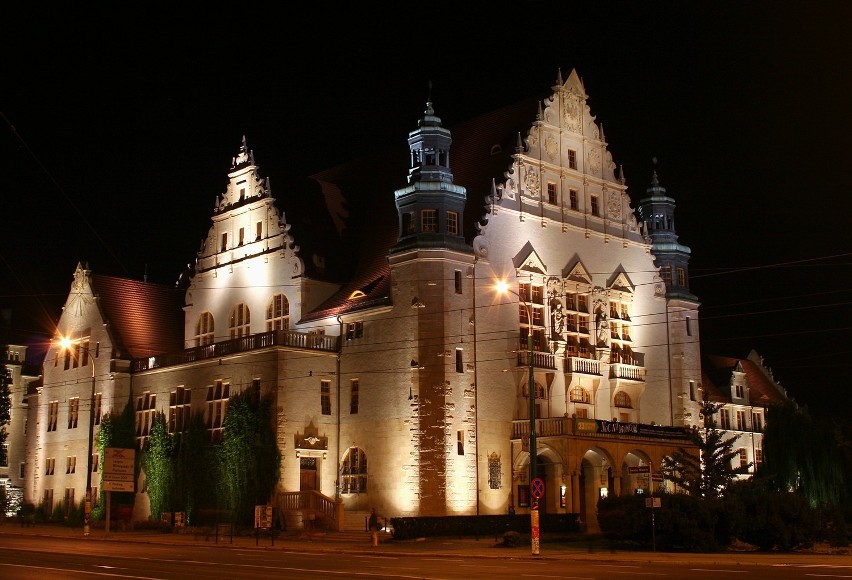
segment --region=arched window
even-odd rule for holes
[[[632,408],[632,402],[630,397],[624,390],[619,391],[615,394],[614,403],[616,407],[627,408]]]
[[[586,403],[590,403],[590,397],[589,392],[585,389],[579,386],[576,386],[572,388],[570,396],[572,402]]]
[[[248,336],[250,333],[250,313],[246,304],[240,303],[232,309],[229,322],[230,338],[238,338],[244,336]]]
[[[279,293],[274,295],[267,306],[266,317],[266,331],[281,330],[289,330],[289,302],[287,298],[284,294]]]
[[[212,314],[209,312],[203,312],[199,317],[196,325],[195,334],[195,340],[196,346],[202,346],[212,344],[214,341],[214,320]]]
[[[367,462],[366,455],[363,450],[357,447],[352,447],[347,452],[342,462],[341,479],[341,493],[347,494],[362,493],[367,491]]]

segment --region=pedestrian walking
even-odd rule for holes
[[[380,528],[379,523],[379,519],[377,514],[375,508],[372,508],[370,514],[368,521],[368,526],[371,536],[372,546],[378,546],[378,532]]]

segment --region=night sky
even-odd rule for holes
[[[585,84],[591,110],[603,127],[615,163],[623,167],[634,206],[649,185],[655,166],[662,185],[677,202],[676,221],[680,242],[692,248],[691,287],[701,301],[701,332],[706,351],[744,358],[754,347],[794,399],[821,413],[839,409],[838,401],[849,401],[852,318],[852,195],[852,50],[848,36],[852,3],[838,2],[487,2],[477,9],[458,3],[407,4],[408,14],[374,12],[362,2],[348,13],[310,8],[275,14],[237,6],[222,14],[137,13],[123,19],[84,11],[10,14],[4,19],[0,213],[7,231],[0,246],[0,303],[32,298],[56,320],[78,261],[88,261],[93,272],[173,284],[184,266],[193,261],[243,135],[279,199],[291,193],[275,186],[375,151],[402,146],[424,109],[430,83],[435,110],[447,126],[549,89],[560,68],[564,77],[575,68]],[[398,167],[399,185],[404,185],[407,167]],[[44,331],[35,321],[26,331]]]

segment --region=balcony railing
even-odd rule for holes
[[[637,381],[644,381],[646,370],[644,367],[620,363],[615,363],[610,366],[610,372],[611,378],[620,379],[625,379]]]
[[[142,358],[134,359],[131,368],[132,372],[136,372],[199,361],[274,346],[280,346],[328,352],[338,352],[340,341],[338,336],[334,336],[285,330],[278,330],[256,334],[191,348],[178,352]]]
[[[594,375],[601,375],[600,364],[600,360],[578,357],[568,357],[564,359],[564,373],[578,373]]]
[[[555,354],[535,351],[532,353],[533,357],[533,367],[538,368],[556,370]],[[525,350],[517,352],[517,362],[518,366],[529,366],[529,352]]]

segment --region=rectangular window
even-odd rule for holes
[[[758,468],[763,465],[763,452],[761,448],[756,448],[754,454],[755,452],[755,467]]]
[[[51,401],[49,404],[48,414],[48,418],[47,431],[49,432],[57,430],[58,414],[58,401]]]
[[[75,429],[77,428],[79,413],[79,398],[69,398],[68,426],[68,429]]]
[[[660,270],[661,277],[664,282],[667,286],[671,286],[672,282],[672,273],[671,266],[667,265],[661,267],[661,272]]]
[[[43,507],[46,514],[52,514],[53,510],[53,489],[45,489],[43,496]]]
[[[692,336],[691,321],[691,319],[688,315],[685,319],[686,330],[687,336]]]
[[[457,430],[457,455],[464,455],[464,440],[465,430]]]
[[[462,275],[461,271],[457,270],[454,273],[454,278],[455,290],[456,294],[462,294]]]
[[[45,462],[45,475],[50,476],[54,475],[55,471],[55,458],[47,458]]]
[[[528,484],[517,484],[517,489],[518,507],[529,507],[529,496],[530,490]]]
[[[575,150],[567,150],[568,161],[568,165],[570,169],[577,170],[577,156]]]
[[[185,388],[181,386],[170,392],[169,409],[169,433],[180,433],[188,431],[191,411],[191,390]]]
[[[149,392],[145,392],[136,399],[135,422],[135,433],[138,449],[143,449],[152,428],[156,410],[156,395]]]
[[[8,453],[9,443],[3,443],[0,447],[0,467],[8,467]]]
[[[464,372],[463,357],[463,349],[456,349],[455,354],[455,366],[456,372],[460,373]]]
[[[100,425],[101,421],[102,413],[102,393],[96,393],[94,400],[94,425]]]
[[[576,407],[575,412],[577,418],[588,418],[588,409],[584,407],[578,407],[580,406]]]
[[[452,211],[447,211],[446,217],[447,219],[447,234],[450,235],[457,236],[459,232],[458,221],[458,212]]]
[[[548,203],[556,206],[558,202],[557,197],[556,184],[548,181],[547,185]]]
[[[593,195],[592,197],[591,195],[591,214],[595,216],[599,216],[600,214],[599,206],[598,201],[598,197]]]
[[[65,493],[63,507],[64,514],[67,518],[71,510],[75,508],[75,488],[66,488]]]
[[[740,448],[739,451],[739,463],[741,467],[745,467],[748,465],[747,454],[746,449],[744,448]]]
[[[323,415],[331,415],[331,380],[321,380],[321,409]]]
[[[433,209],[423,209],[421,212],[421,232],[437,232],[437,210]]]
[[[695,381],[691,380],[689,382],[689,395],[690,401],[695,401]]]
[[[731,423],[730,418],[730,414],[729,410],[725,409],[720,409],[720,421],[722,429],[730,429]]]
[[[359,379],[350,379],[350,414],[357,414],[359,409]]]
[[[682,287],[686,287],[685,276],[685,269],[680,267],[679,266],[676,270],[678,285],[678,286]]]
[[[66,459],[66,474],[74,474],[76,471],[76,456],[68,456]]]
[[[572,210],[577,211],[579,207],[578,196],[578,191],[574,189],[569,190],[570,208]]]
[[[752,431],[759,432],[763,430],[762,414],[760,413],[752,412]]]
[[[413,214],[414,213],[408,212],[402,214],[402,232],[407,235],[415,233]]]
[[[245,241],[245,228],[241,227],[240,229],[239,227],[239,241],[238,245],[240,246],[244,245]]]
[[[262,235],[262,222],[258,221],[256,225],[256,236],[255,241],[259,241],[261,239]]]
[[[223,233],[221,236],[221,251],[223,252],[227,250],[227,241],[228,237],[227,233]]]
[[[363,321],[355,321],[357,322],[347,323],[346,326],[346,339],[350,340],[363,337]]]
[[[737,398],[743,398],[744,394],[744,390],[743,385],[739,384],[735,385],[735,393]]]
[[[207,426],[209,441],[216,442],[222,441],[224,433],[224,422],[227,412],[228,403],[230,396],[230,384],[217,379],[214,385],[208,386],[208,391],[206,400],[207,408]]]
[[[19,466],[19,478],[24,479],[25,477],[25,467],[26,463],[25,462],[21,462]]]
[[[92,473],[97,473],[99,470],[99,455],[95,453],[96,454],[92,454],[91,459]]]
[[[747,426],[746,423],[746,411],[737,411],[736,416],[737,430],[745,431]]]

